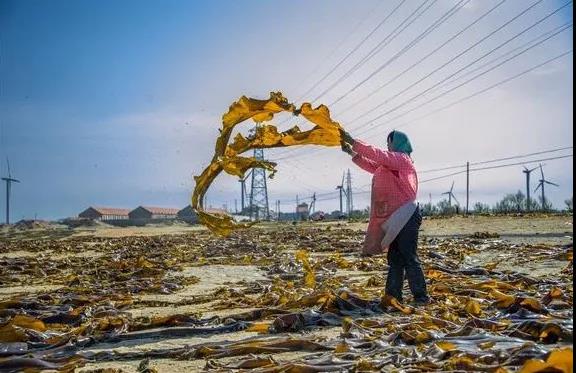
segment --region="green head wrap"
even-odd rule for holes
[[[404,153],[410,155],[413,150],[410,141],[405,133],[396,130],[389,133],[388,139],[392,139],[392,151]]]

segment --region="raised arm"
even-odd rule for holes
[[[396,152],[386,151],[367,144],[363,142],[355,139],[351,149],[357,154],[378,165],[382,165],[390,169],[399,169],[401,165],[405,160],[403,154]]]
[[[364,170],[370,173],[375,173],[378,167],[377,164],[359,154],[357,154],[352,157],[352,161],[358,166]]]

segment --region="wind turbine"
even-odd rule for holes
[[[12,178],[11,173],[10,166],[8,158],[7,159],[8,173],[8,177],[3,177],[2,180],[6,182],[6,224],[9,224],[10,220],[9,218],[10,216],[10,205],[11,183],[14,183],[12,182],[20,183],[20,181],[16,179]]]
[[[245,183],[249,176],[251,175],[252,171],[252,169],[249,173],[244,176],[244,178],[239,178],[239,180],[238,180],[241,184],[241,214],[244,214],[245,206],[245,198],[247,197],[247,193]]]
[[[455,182],[453,182],[451,187],[449,191],[447,192],[442,193],[442,195],[448,195],[449,206],[451,207],[452,205],[452,199],[453,197],[456,202],[458,206],[459,205],[459,201],[458,201],[453,193],[454,183]]]
[[[535,190],[535,192],[540,188],[541,188],[542,198],[542,210],[546,210],[545,188],[545,184],[553,185],[554,186],[559,187],[559,185],[546,180],[543,171],[542,163],[539,167],[540,169],[542,178],[539,181],[539,183]]]
[[[346,195],[346,190],[345,192],[344,185],[345,173],[343,173],[342,179],[340,185],[336,186],[336,190],[337,188],[339,191],[340,210],[340,216],[344,215],[343,214],[343,194]]]
[[[527,191],[526,198],[526,211],[530,211],[531,207],[530,188],[530,176],[531,172],[535,171],[538,167],[532,168],[534,169],[528,169],[525,165],[523,171],[526,175],[526,193]]]

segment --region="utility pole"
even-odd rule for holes
[[[277,200],[276,203],[277,217],[277,221],[280,221],[280,213],[281,215],[280,208],[280,200]]]
[[[310,213],[310,215],[314,213],[315,209],[316,195],[316,193],[313,193],[312,200],[309,213]]]
[[[343,215],[343,199],[342,201],[343,193],[343,188],[340,186],[338,186],[337,189],[339,189],[339,207],[340,215]]]
[[[466,215],[470,214],[469,213],[469,204],[470,186],[470,162],[467,162],[467,169],[466,188],[467,188],[466,195]]]
[[[350,169],[348,169],[347,176],[347,185],[346,189],[347,201],[347,211],[349,218],[353,210],[352,186],[352,179]]]
[[[296,203],[295,212],[296,220],[298,220],[298,211],[299,201],[299,197],[297,193],[296,198]]]
[[[240,179],[239,181],[241,184],[241,213],[244,213],[245,205],[245,197],[244,199],[245,193],[245,179]]]

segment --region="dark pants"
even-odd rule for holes
[[[404,277],[406,276],[411,291],[416,302],[426,302],[428,298],[425,279],[417,253],[418,235],[419,228],[422,222],[422,216],[418,207],[413,215],[389,247],[387,257],[389,268],[386,285],[386,294],[390,295],[401,301],[403,300],[402,292]]]

